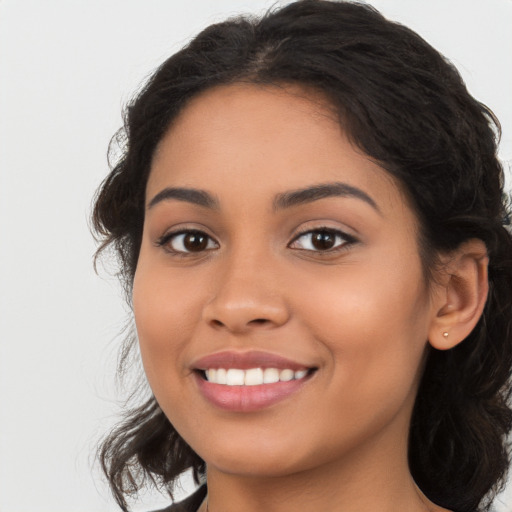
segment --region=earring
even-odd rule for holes
[[[443,337],[447,338],[449,335],[449,333],[445,331],[444,333],[443,331]]]

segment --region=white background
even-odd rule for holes
[[[276,2],[263,0],[0,0],[0,512],[94,512],[118,510],[93,464],[92,454],[99,436],[114,422],[115,404],[114,374],[119,332],[127,316],[116,280],[103,272],[99,278],[92,271],[93,242],[87,224],[93,192],[107,172],[106,151],[110,137],[121,124],[120,109],[147,74],[203,27],[228,15],[249,11],[259,13]],[[494,110],[504,125],[501,157],[509,167],[512,160],[512,0],[375,0],[374,5],[389,17],[412,27],[453,61],[463,74],[470,91]],[[166,502],[150,496],[135,510],[148,510]],[[496,506],[501,511],[512,511],[512,492],[507,505]]]

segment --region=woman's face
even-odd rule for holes
[[[146,375],[159,404],[177,431],[209,465],[221,471],[247,475],[283,475],[353,459],[363,461],[365,453],[375,457],[378,450],[388,458],[405,456],[408,427],[430,326],[434,316],[418,253],[416,219],[393,178],[351,144],[320,96],[294,87],[280,88],[237,84],[211,89],[192,100],[160,143],[155,155],[147,188],[147,206],[142,245],[134,282],[133,301],[137,328]]]

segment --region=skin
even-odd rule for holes
[[[190,102],[157,147],[147,187],[147,207],[141,251],[134,282],[133,303],[142,357],[147,377],[160,406],[181,435],[207,463],[209,512],[376,511],[381,512],[443,510],[426,499],[414,484],[407,465],[407,441],[410,419],[429,336],[446,344],[439,318],[447,322],[459,304],[446,306],[447,297],[457,298],[442,279],[426,284],[417,245],[417,220],[394,179],[351,144],[320,95],[291,86],[284,88],[237,84],[210,89]],[[228,349],[243,351],[251,349],[268,351],[318,368],[300,391],[267,409],[246,413],[226,411],[213,406],[200,393],[190,364],[201,356]],[[275,196],[288,191],[339,181],[363,191],[377,206],[357,197],[329,197],[277,210],[272,207]],[[219,202],[215,209],[172,198],[150,203],[166,187],[190,187],[206,191]],[[159,246],[162,236],[179,229],[199,229],[210,237],[205,250],[185,253],[178,236]],[[337,250],[318,250],[312,245],[310,232],[326,227],[349,235],[336,237]],[[465,262],[472,273],[479,266]]]

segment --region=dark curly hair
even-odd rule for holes
[[[468,239],[477,238],[485,243],[489,257],[489,294],[483,315],[472,333],[459,345],[449,351],[430,350],[414,408],[410,430],[409,463],[414,480],[428,498],[439,505],[464,512],[488,509],[493,496],[503,485],[509,461],[507,435],[512,427],[512,412],[508,405],[512,359],[512,236],[504,225],[507,207],[503,193],[503,172],[495,153],[500,127],[492,112],[470,95],[456,69],[411,29],[387,20],[369,5],[346,1],[301,0],[257,18],[241,16],[206,28],[184,48],[163,63],[126,110],[123,153],[98,191],[93,212],[93,226],[102,242],[98,252],[113,246],[119,259],[121,279],[129,299],[140,248],[144,218],[144,195],[154,150],[175,118],[191,98],[214,86],[239,82],[276,85],[294,83],[320,91],[328,98],[350,140],[404,185],[420,223],[420,251],[427,274],[435,266],[437,254],[455,249]],[[136,493],[148,478],[172,492],[172,485],[183,471],[191,468],[197,478],[204,474],[205,464],[181,438],[152,397],[144,405],[128,410],[122,423],[107,436],[100,449],[100,459],[118,504],[127,511],[126,496]]]

